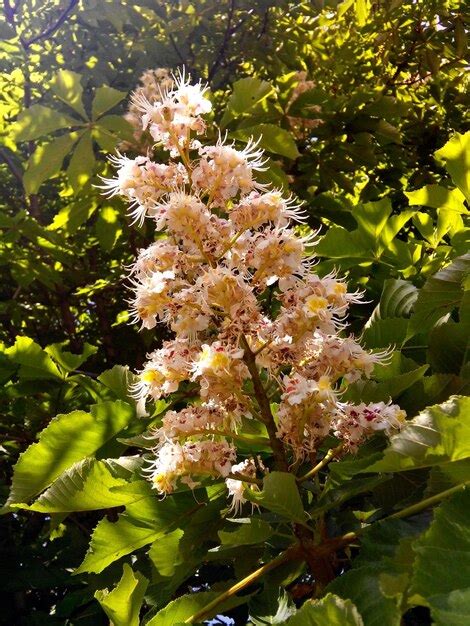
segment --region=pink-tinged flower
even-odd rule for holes
[[[139,250],[139,256],[130,268],[130,274],[136,277],[137,280],[142,280],[147,276],[154,272],[159,272],[172,271],[177,274],[185,270],[186,258],[182,251],[168,239],[162,239],[153,243],[147,248]]]
[[[257,148],[257,143],[250,140],[242,151],[234,148],[234,144],[227,145],[220,137],[215,146],[204,146],[199,149],[200,158],[192,172],[192,182],[195,187],[208,195],[208,206],[223,207],[229,200],[239,196],[244,196],[254,189],[266,189],[263,185],[256,182],[253,178],[253,171],[263,171],[265,163],[262,158],[264,152]]]
[[[142,124],[144,129],[148,129],[155,142],[160,144],[174,156],[178,155],[180,151],[195,147],[191,137],[191,131],[201,135],[206,129],[205,123],[201,116],[209,112],[212,107],[211,103],[204,95],[208,88],[199,84],[191,85],[185,77],[183,72],[174,77],[174,87],[161,95],[160,101],[150,102],[144,94],[140,93],[133,95],[133,106],[142,113]]]
[[[224,439],[217,441],[201,439],[197,441],[188,441],[182,444],[176,442],[168,441],[154,450],[155,457],[146,471],[154,488],[163,494],[172,493],[179,479],[191,488],[196,487],[199,483],[192,478],[194,476],[203,477],[207,476],[224,478],[230,473],[232,465],[236,458],[235,448]]]
[[[297,372],[283,378],[283,392],[278,411],[278,421],[277,436],[291,447],[295,458],[301,459],[314,452],[329,432],[333,413],[337,404],[336,393],[328,376],[322,376],[317,380],[305,378]]]
[[[247,502],[246,491],[259,492],[260,490],[257,484],[249,482],[245,482],[231,478],[227,478],[225,482],[227,487],[228,494],[232,499],[229,511],[237,515],[241,513],[243,505]],[[231,467],[231,474],[238,474],[251,479],[256,478],[257,468],[256,464],[253,458],[249,458]],[[258,466],[265,471],[262,461],[258,457]],[[252,507],[257,506],[252,503]]]
[[[161,230],[166,227],[168,231],[182,241],[183,243],[195,246],[196,250],[202,248],[202,242],[205,237],[207,231],[211,220],[211,214],[203,203],[198,197],[187,194],[183,191],[176,191],[169,194],[164,202],[155,206],[155,213],[157,229]]]
[[[154,328],[159,320],[162,320],[165,309],[171,300],[169,291],[176,274],[172,271],[168,271],[160,272],[158,271],[144,277],[142,282],[134,281],[135,296],[131,303],[131,311],[133,324],[142,321],[142,327],[149,329]]]
[[[354,382],[364,376],[368,378],[372,375],[375,365],[385,362],[389,357],[389,351],[370,352],[364,349],[352,336],[344,338],[337,335],[326,335],[317,330],[311,338],[307,340],[303,356],[300,360],[302,373],[308,377],[317,377],[328,372],[330,376],[336,380],[342,378],[349,383]]]
[[[178,390],[179,383],[190,378],[191,374],[192,360],[199,350],[199,345],[180,339],[164,342],[162,349],[158,349],[147,355],[148,359],[143,368],[139,373],[139,380],[132,388],[133,395],[136,399],[144,402],[149,398],[155,400]]]
[[[241,231],[251,229],[257,229],[261,226],[269,222],[273,223],[276,227],[283,227],[287,226],[290,220],[301,222],[305,221],[306,215],[292,197],[284,198],[280,191],[270,191],[263,193],[254,191],[242,198],[239,203],[230,209],[230,219],[236,231]]]
[[[250,403],[249,399],[242,390],[243,382],[250,377],[247,367],[243,361],[243,350],[223,345],[219,340],[211,344],[203,344],[199,355],[193,360],[192,379],[200,384],[200,393],[201,397],[227,407],[233,414],[235,422],[243,415],[250,416],[249,409]]]
[[[304,244],[303,240],[287,229],[274,229],[256,233],[253,237],[252,246],[246,258],[247,265],[253,269],[253,283],[262,287],[272,284],[280,279],[290,278],[295,275],[302,275],[305,271]]]
[[[383,431],[389,436],[401,429],[405,423],[406,413],[397,405],[389,403],[380,402],[378,403],[366,404],[362,403],[356,406],[344,403],[339,404],[332,423],[335,436],[343,440],[348,450],[353,452],[357,450],[358,446],[377,431]]]
[[[179,164],[167,164],[155,163],[145,156],[140,156],[130,159],[117,152],[117,156],[110,157],[110,161],[118,169],[116,178],[102,178],[104,184],[98,188],[103,189],[108,198],[119,194],[131,203],[129,214],[132,219],[132,223],[137,222],[142,225],[145,217],[150,214],[157,201],[165,194],[186,182],[187,176],[184,168]]]
[[[233,428],[233,421],[229,413],[222,407],[212,402],[208,402],[197,406],[189,406],[179,411],[168,411],[162,419],[162,426],[154,432],[154,437],[162,442],[172,439],[186,439],[192,436],[207,434],[221,434],[225,429],[230,430]]]

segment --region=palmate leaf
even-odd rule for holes
[[[409,327],[409,335],[427,332],[440,318],[462,304],[465,292],[465,281],[470,272],[470,253],[456,259],[448,266],[429,278],[420,291],[415,304]]]
[[[223,128],[235,118],[247,112],[266,98],[273,93],[273,88],[271,84],[256,77],[247,77],[234,82],[232,95],[229,97],[225,111],[220,123],[220,127]]]
[[[95,159],[90,129],[82,135],[75,148],[67,170],[67,176],[74,191],[76,192],[88,182],[92,175],[95,162]]]
[[[298,491],[294,475],[286,472],[273,471],[266,475],[263,480],[263,489],[260,493],[246,491],[246,496],[255,503],[277,514],[290,520],[302,523],[305,522],[306,517],[302,502]]]
[[[161,576],[170,577],[174,575],[176,567],[183,563],[183,557],[180,553],[179,548],[180,541],[184,534],[183,529],[177,528],[177,529],[162,536],[153,543],[148,553],[149,558],[157,571]]]
[[[361,549],[350,570],[338,577],[328,586],[328,590],[355,603],[362,617],[365,626],[399,626],[401,622],[400,600],[403,589],[408,583],[412,560],[411,543],[421,530],[419,526],[400,520],[390,520],[383,523],[373,525],[361,541]]]
[[[410,594],[417,594],[430,606],[433,623],[437,626],[466,626],[470,621],[470,528],[468,522],[468,513],[470,509],[470,490],[467,488],[441,504],[435,511],[434,519],[430,527],[414,545],[414,549],[417,555],[414,565]]]
[[[87,120],[88,117],[83,105],[82,99],[83,93],[83,87],[81,83],[81,75],[72,71],[63,69],[58,72],[51,83],[52,90],[59,99],[78,113],[83,119]]]
[[[195,503],[192,494],[183,493],[174,495],[163,500],[158,499],[148,483],[143,480],[136,484],[134,501],[126,505],[126,512],[121,514],[117,522],[111,522],[106,519],[100,521],[93,532],[89,549],[83,561],[75,573],[90,572],[98,573],[102,571],[110,564],[123,556],[131,553],[155,541],[159,538],[181,527],[184,522],[203,505]],[[116,489],[117,493],[132,493],[133,484],[129,484],[129,489]]]
[[[296,613],[296,608],[288,592],[276,585],[270,585],[265,583],[264,590],[254,595],[249,604],[249,608],[250,622],[255,626],[263,626],[284,624],[289,617]]]
[[[212,592],[208,591],[184,595],[171,602],[151,619],[147,622],[147,626],[175,626],[183,623],[189,618],[205,607],[219,596],[220,592]],[[249,594],[241,597],[231,597],[216,607],[207,617],[223,612],[245,603],[249,600]]]
[[[108,86],[103,86],[96,89],[92,105],[92,119],[95,120],[111,109],[124,99],[127,95],[127,92],[120,91]]]
[[[133,498],[122,493],[112,492],[113,488],[123,486],[127,484],[126,480],[114,477],[108,464],[104,461],[98,461],[92,458],[87,458],[78,462],[61,474],[43,494],[29,507],[22,507],[34,511],[46,513],[58,513],[80,511],[88,511],[109,508],[125,504]]]
[[[49,379],[62,380],[63,376],[51,356],[29,337],[18,336],[13,346],[5,350],[5,354],[13,364],[18,364],[20,367],[18,373],[19,379]]]
[[[113,626],[139,626],[139,615],[144,595],[148,585],[148,580],[139,572],[134,572],[128,564],[124,564],[122,577],[114,589],[110,593],[107,589],[96,591],[94,595],[110,619]]]
[[[15,503],[24,503],[44,489],[65,470],[78,461],[97,452],[105,443],[126,427],[135,414],[128,404],[118,400],[114,402],[104,402],[92,406],[90,413],[79,411],[56,416],[41,433],[38,442],[31,445],[20,457],[14,468],[12,484],[9,498],[5,506]]]
[[[60,172],[64,159],[71,151],[74,145],[80,136],[79,132],[65,134],[58,137],[47,143],[38,146],[27,162],[26,170],[23,177],[23,184],[27,194],[36,194],[42,183]]]
[[[330,593],[320,600],[311,600],[306,602],[297,613],[288,620],[285,624],[287,626],[363,626],[364,622],[355,605],[349,600],[345,600]]]
[[[222,545],[227,546],[249,545],[266,542],[273,535],[273,530],[269,524],[263,520],[255,517],[244,520],[237,519],[235,523],[230,524],[234,529],[229,531],[221,530],[218,534]]]
[[[454,396],[444,403],[427,408],[416,417],[407,423],[400,433],[392,437],[390,445],[385,451],[383,458],[362,470],[364,472],[391,472],[404,471],[421,467],[430,467],[464,459],[470,457],[470,424],[467,419],[470,412],[470,397]]]
[[[444,162],[447,170],[451,176],[454,182],[470,203],[470,130],[464,134],[455,133],[449,141],[441,148],[435,152],[436,159]]]
[[[22,112],[18,117],[17,121],[12,130],[16,141],[30,141],[46,135],[60,129],[69,128],[79,125],[79,123],[76,119],[43,105],[35,104]]]
[[[259,146],[269,152],[286,157],[290,159],[295,159],[301,155],[291,134],[287,131],[273,124],[259,124],[259,125],[247,128],[239,129],[230,133],[230,137],[246,142],[252,139],[259,142]]]

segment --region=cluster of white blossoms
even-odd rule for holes
[[[261,149],[251,141],[242,150],[220,137],[214,145],[201,145],[206,126],[203,116],[212,109],[205,87],[178,75],[158,98],[150,99],[141,91],[133,98],[144,128],[148,129],[155,142],[170,153],[169,163],[154,163],[148,155],[131,159],[120,155],[112,161],[118,170],[115,178],[105,179],[104,187],[110,195],[118,194],[128,201],[133,220],[153,220],[159,233],[157,241],[140,253],[130,271],[134,294],[131,305],[134,318],[147,330],[164,323],[174,336],[149,355],[133,391],[140,403],[170,396],[184,408],[167,411],[157,428],[149,478],[161,494],[170,493],[181,483],[194,487],[205,478],[225,479],[235,512],[240,510],[249,489],[257,490],[257,473],[267,471],[258,457],[237,458],[235,442],[243,438],[248,420],[260,420],[264,426],[270,422],[266,444],[283,444],[286,457],[294,462],[314,462],[318,448],[328,434],[342,440],[345,451],[352,451],[377,430],[388,435],[400,427],[406,414],[396,405],[382,403],[354,405],[341,400],[347,384],[371,376],[375,365],[388,355],[384,352],[375,354],[362,348],[353,336],[345,336],[348,305],[361,301],[361,294],[348,292],[346,283],[332,274],[322,277],[313,272],[312,238],[298,236],[295,225],[306,217],[294,199],[258,183],[254,175],[266,167]]]
[[[135,95],[143,96],[151,102],[160,100],[165,92],[173,86],[173,78],[168,68],[158,68],[154,70],[145,70],[139,79],[138,85],[135,91]],[[120,146],[121,151],[134,151],[143,153],[152,147],[153,142],[150,136],[145,131],[142,124],[142,115],[139,109],[133,101],[131,101],[128,110],[123,118],[129,123],[132,128],[133,140],[122,142]]]

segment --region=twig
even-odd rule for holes
[[[227,47],[229,40],[232,34],[232,20],[235,8],[235,0],[230,0],[230,4],[228,12],[227,24],[224,36],[220,47],[215,60],[208,74],[208,82],[211,82],[218,68],[222,61],[223,56]]]
[[[12,158],[8,153],[6,149],[0,147],[0,157],[6,164],[15,178],[18,180],[22,187],[23,181],[21,169],[17,165]]]
[[[20,41],[24,49],[26,50],[33,44],[40,40],[48,37],[54,33],[65,21],[69,15],[78,3],[79,0],[69,0],[68,6],[64,8],[55,22],[55,23],[50,26],[37,35],[28,40],[20,39]]]

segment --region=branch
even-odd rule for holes
[[[275,422],[271,411],[269,399],[263,386],[256,363],[255,355],[250,348],[244,335],[241,335],[241,342],[244,352],[243,359],[250,373],[252,380],[255,394],[261,413],[261,421],[265,424],[268,434],[271,447],[273,451],[276,467],[278,470],[288,472],[288,466],[283,445],[277,436]]]
[[[16,179],[17,179],[21,186],[23,185],[23,181],[22,172],[19,166],[15,162],[6,149],[0,147],[0,157],[6,164]]]
[[[186,66],[186,61],[179,49],[174,38],[172,32],[168,34],[170,42],[182,64]]]
[[[23,40],[21,37],[20,40],[24,49],[28,49],[31,45],[42,39],[46,38],[53,34],[66,20],[69,15],[73,10],[78,3],[79,0],[69,0],[68,6],[63,9],[56,21],[56,22],[34,37],[28,40]]]
[[[225,32],[222,43],[217,54],[217,56],[208,74],[208,82],[211,82],[220,64],[221,64],[222,58],[227,47],[230,38],[232,34],[232,20],[235,7],[235,0],[230,0],[230,4],[228,13],[227,24]]]

